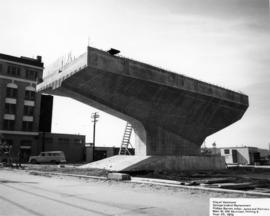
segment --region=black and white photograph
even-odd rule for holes
[[[205,216],[270,216],[270,4],[268,0],[0,0],[0,216]]]

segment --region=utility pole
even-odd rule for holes
[[[95,161],[94,155],[95,149],[95,141],[96,127],[96,122],[97,122],[99,117],[100,117],[98,113],[96,112],[91,114],[91,118],[93,123],[93,161]]]

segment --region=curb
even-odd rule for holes
[[[177,188],[193,190],[199,190],[208,192],[227,193],[232,194],[230,193],[237,194],[246,195],[264,197],[270,197],[270,192],[269,194],[265,193],[248,191],[240,191],[227,189],[213,188],[207,188],[199,186],[190,186],[180,185],[180,182],[174,181],[173,180],[151,179],[135,177],[131,177],[131,180],[125,180],[123,181],[132,183],[141,184],[145,184],[161,186]],[[73,177],[90,179],[101,180],[111,180],[113,179],[106,178],[108,177],[96,176],[79,175],[75,174],[69,174],[54,172],[39,171],[33,170],[23,170],[21,171],[28,172],[34,172],[42,174],[46,174],[62,176],[68,176]],[[118,180],[114,180],[112,181],[120,181]]]
[[[71,174],[62,173],[54,172],[41,171],[33,170],[23,170],[23,171],[31,173],[29,172],[33,172],[43,174],[57,175],[68,176],[72,177],[85,178],[93,179],[102,180],[108,180],[108,178],[107,177],[99,176],[89,176],[85,175]]]

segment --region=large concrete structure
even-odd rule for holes
[[[200,152],[200,146],[206,137],[228,126],[237,121],[241,118],[248,107],[248,96],[226,89],[171,72],[143,63],[118,56],[114,56],[107,52],[90,47],[88,47],[87,52],[77,58],[65,64],[57,64],[47,69],[43,82],[39,84],[37,88],[39,92],[44,92],[57,95],[70,97],[116,116],[129,122],[132,124],[135,132],[135,155],[154,155],[158,156],[167,155],[198,155]]]

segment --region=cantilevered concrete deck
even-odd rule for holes
[[[37,88],[39,92],[44,92],[57,95],[70,97],[130,122],[134,128],[136,136],[136,155],[198,155],[200,151],[200,146],[206,137],[232,124],[240,119],[243,115],[248,107],[248,96],[178,74],[166,71],[162,69],[140,62],[116,56],[113,56],[106,52],[91,47],[87,47],[87,52],[64,66],[56,66],[49,70],[43,82],[39,84]]]

